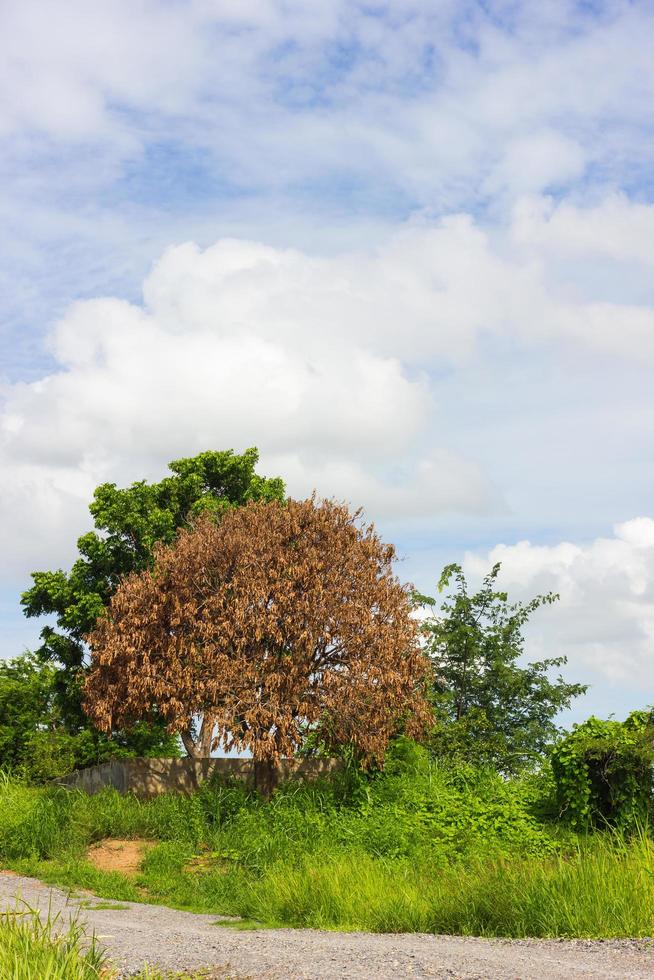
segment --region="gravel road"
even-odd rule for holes
[[[219,916],[194,914],[146,904],[121,903],[125,908],[97,910],[84,907],[105,901],[88,894],[69,898],[63,890],[52,889],[35,880],[0,872],[0,910],[16,907],[16,897],[37,908],[63,913],[62,919],[77,913],[106,948],[121,977],[129,977],[147,963],[168,970],[210,968],[212,976],[266,980],[395,980],[399,978],[447,978],[451,980],[536,980],[598,978],[654,978],[654,943],[631,940],[605,941],[507,941],[417,934],[381,935],[288,929],[241,931],[216,924]]]

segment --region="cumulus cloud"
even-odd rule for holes
[[[397,299],[392,304],[391,257],[317,260],[295,250],[278,250],[252,242],[222,241],[204,252],[191,244],[168,250],[145,283],[143,307],[111,298],[76,303],[54,329],[49,344],[59,369],[36,381],[6,387],[2,420],[2,456],[9,572],[25,560],[25,524],[33,507],[39,510],[34,536],[43,545],[43,526],[52,522],[51,547],[60,547],[59,530],[76,511],[78,522],[94,481],[158,475],[169,459],[211,447],[259,445],[269,472],[282,472],[294,493],[320,492],[348,499],[354,506],[365,505],[370,515],[429,516],[446,510],[480,513],[495,505],[498,496],[478,465],[433,439],[427,428],[435,406],[427,373],[403,360],[398,334],[420,332],[412,307]],[[373,344],[376,328],[387,333],[386,343]],[[428,303],[428,285],[417,305]],[[399,266],[395,274],[400,282],[405,274]],[[39,493],[27,492],[30,481]]]
[[[47,344],[57,368],[35,381],[5,385],[1,423],[4,479],[8,492],[32,478],[44,512],[81,515],[94,481],[158,476],[167,460],[209,447],[259,445],[269,470],[285,475],[294,494],[318,490],[365,506],[374,518],[429,522],[438,515],[499,513],[506,505],[506,487],[475,448],[460,445],[466,431],[442,402],[454,398],[464,411],[473,394],[466,391],[466,373],[484,351],[506,345],[532,359],[535,351],[578,350],[588,363],[607,350],[641,362],[654,351],[654,315],[650,306],[571,295],[549,258],[545,218],[531,218],[529,248],[524,250],[526,214],[546,215],[555,226],[558,213],[545,201],[539,211],[532,197],[529,206],[518,210],[507,235],[497,235],[462,213],[431,222],[425,216],[409,222],[376,247],[323,257],[246,240],[224,239],[203,250],[192,242],[167,249],[144,283],[142,305],[111,297],[75,303],[53,329]],[[15,537],[14,502],[6,509],[9,539]],[[577,224],[596,217],[575,210]],[[643,227],[642,208],[635,208],[634,222]],[[624,225],[629,213],[622,205],[618,218]],[[542,415],[530,425],[545,424]]]
[[[523,197],[515,206],[512,225],[513,239],[518,245],[545,250],[549,257],[562,253],[568,261],[576,256],[606,256],[618,262],[633,262],[649,268],[654,264],[654,205],[630,200],[625,194],[611,193],[598,202],[584,207],[565,200],[557,204],[549,197]]]
[[[638,303],[638,289],[612,302],[605,301],[606,281],[596,281],[585,294],[574,294],[556,264],[550,262],[549,245],[523,250],[521,208],[507,230],[510,247],[505,246],[499,232],[475,222],[469,214],[452,214],[436,221],[418,216],[393,232],[375,247],[327,257],[288,248],[275,248],[248,241],[224,240],[203,251],[191,243],[169,249],[143,287],[145,302],[159,324],[171,333],[194,331],[211,319],[214,335],[241,337],[253,331],[262,338],[292,344],[301,332],[303,345],[314,347],[354,342],[383,356],[426,367],[464,361],[475,353],[482,337],[505,337],[527,345],[553,340],[601,350],[616,344],[624,354],[639,357],[654,350],[654,307],[648,302]],[[637,229],[642,221],[642,209],[635,205],[633,216],[623,212],[619,219],[625,226],[631,216]],[[594,246],[578,253],[581,264],[594,254]],[[580,210],[577,218],[593,223],[595,208],[587,216]],[[612,271],[616,279],[621,273],[620,262]]]
[[[325,459],[324,455],[314,453],[304,457],[292,452],[271,456],[267,470],[278,468],[298,494],[307,495],[315,488],[319,488],[321,495],[343,499],[354,508],[364,505],[365,516],[402,527],[427,527],[437,515],[457,513],[481,515],[503,509],[500,493],[492,485],[483,469],[477,463],[447,450],[434,448],[415,459],[399,453],[386,467],[365,466],[355,460],[339,459]],[[268,456],[264,455],[262,462],[268,464]]]
[[[513,545],[500,544],[485,554],[467,553],[465,560],[465,569],[475,576],[482,576],[495,562],[501,562],[501,582],[512,596],[526,598],[549,590],[560,593],[560,602],[537,615],[530,635],[531,653],[568,656],[570,667],[577,675],[600,683],[608,681],[619,686],[639,687],[644,697],[654,687],[654,519],[639,517],[615,525],[612,537],[601,537],[584,544],[565,542],[553,545],[535,545],[525,540]]]
[[[194,238],[204,247],[228,234],[308,247],[311,252],[344,250],[354,238],[369,245],[411,211],[489,213],[502,231],[507,206],[525,194],[571,194],[584,205],[627,180],[631,187],[651,166],[654,75],[651,69],[652,10],[633,4],[580,5],[561,0],[546,5],[396,0],[378,6],[346,0],[273,0],[166,3],[161,0],[71,0],[65,7],[41,0],[8,0],[0,8],[0,129],[6,137],[0,168],[0,214],[6,234],[0,253],[0,288],[6,295],[7,340],[1,352],[12,376],[35,376],[34,360],[44,360],[33,338],[75,298],[108,295],[135,297],[148,266],[170,242]],[[496,271],[490,262],[480,275],[480,301]],[[529,289],[529,273],[511,268],[517,291]]]

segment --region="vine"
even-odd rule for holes
[[[572,731],[559,742],[552,753],[552,766],[561,813],[577,829],[609,825],[627,829],[648,819],[653,799],[654,756],[654,710],[632,712],[624,722],[612,720],[605,721],[592,717],[582,724],[574,726]]]

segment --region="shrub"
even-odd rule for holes
[[[576,725],[570,733],[558,743],[552,754],[552,766],[560,812],[576,827],[615,825],[626,829],[647,821],[652,804],[654,767],[654,717],[651,711],[632,712],[624,722],[602,720],[592,717],[581,725]]]

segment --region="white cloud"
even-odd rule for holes
[[[180,112],[197,91],[197,80],[202,77],[208,54],[202,40],[201,21],[193,11],[148,0],[113,0],[90,5],[80,0],[71,0],[64,10],[53,0],[4,3],[0,22],[3,55],[0,73],[0,90],[5,94],[0,105],[0,128],[43,132],[57,139],[118,141],[126,151],[135,149],[138,144],[130,134],[129,122],[120,120],[120,109],[150,107],[169,113]]]
[[[441,449],[433,449],[416,459],[397,454],[395,465],[376,470],[357,461],[340,458],[325,459],[323,454],[316,453],[303,457],[291,452],[262,457],[266,472],[282,472],[297,496],[306,496],[315,489],[322,495],[343,499],[353,508],[365,505],[365,518],[382,519],[385,525],[415,526],[428,525],[436,515],[457,512],[476,516],[501,507],[501,499],[480,466],[454,453]]]
[[[466,284],[443,290],[440,307],[450,324],[448,348],[470,349],[471,321],[514,318],[529,293],[538,315],[529,317],[531,330],[575,332],[567,320],[560,329],[540,290],[551,288],[525,260],[536,249],[535,263],[550,263],[574,246],[594,268],[555,276],[577,302],[580,277],[594,280],[583,299],[647,305],[652,288],[623,267],[607,279],[618,296],[594,297],[596,282],[607,277],[595,266],[599,252],[613,261],[618,248],[632,266],[652,262],[648,214],[638,231],[635,212],[608,215],[611,233],[602,228],[603,213],[592,217],[585,204],[651,170],[654,79],[651,62],[652,11],[642,5],[610,3],[597,10],[568,2],[492,4],[395,0],[377,7],[351,0],[264,0],[167,3],[162,0],[69,0],[64,13],[54,0],[9,0],[0,6],[0,128],[6,136],[0,168],[0,215],[5,233],[0,256],[0,289],[7,294],[8,339],[1,350],[13,377],[34,377],[40,344],[33,339],[76,298],[106,295],[134,298],[147,268],[170,242],[194,238],[205,246],[229,234],[317,251],[343,252],[354,241],[370,245],[413,210],[434,214],[485,209],[499,235],[504,231],[507,206],[526,193],[568,192],[581,207],[571,204],[526,233],[544,240],[531,244],[517,233],[513,248],[524,250],[525,261],[504,263],[480,238],[452,251]],[[581,332],[607,334],[616,310],[597,310]],[[651,324],[635,310],[626,343],[638,343]],[[392,321],[410,298],[389,296]],[[451,233],[441,236],[440,263],[447,262]],[[427,257],[440,247],[432,235]]]
[[[203,252],[191,244],[168,250],[145,284],[143,308],[112,298],[75,303],[54,330],[49,343],[60,369],[35,382],[7,385],[1,431],[5,500],[6,572],[22,569],[35,548],[26,540],[30,513],[38,509],[33,536],[40,544],[43,564],[61,545],[61,525],[80,527],[93,482],[158,476],[168,460],[208,448],[260,446],[268,472],[282,472],[294,493],[332,494],[366,506],[370,516],[388,515],[414,517],[449,510],[478,513],[496,505],[497,495],[477,464],[440,445],[425,429],[434,409],[428,376],[403,362],[400,336],[405,322],[407,339],[419,328],[411,304],[392,298],[394,258],[399,282],[410,273],[411,249],[404,268],[392,248],[389,254],[318,260],[292,250],[279,250],[249,242],[224,241]],[[428,318],[429,284],[417,301]],[[374,340],[378,328],[388,335],[376,350]],[[443,324],[445,350],[451,345]]]
[[[583,208],[566,200],[557,205],[548,197],[524,197],[516,204],[512,227],[513,239],[520,245],[545,250],[550,254],[563,253],[568,261],[572,257],[581,255],[606,256],[618,262],[633,262],[650,267],[654,262],[654,205],[630,201],[624,194],[611,193],[598,203]]]
[[[532,433],[538,432],[538,464],[556,428],[555,465],[583,458],[575,430],[587,441],[592,417],[569,418],[563,433],[546,402],[527,416],[513,410],[513,398],[526,395],[513,384],[501,388],[495,422],[475,421],[479,439],[468,441],[469,424],[458,419],[478,394],[466,389],[468,373],[484,351],[508,349],[527,358],[579,356],[588,370],[607,350],[640,367],[654,352],[654,316],[651,305],[603,300],[607,276],[577,296],[567,286],[571,268],[595,253],[579,234],[564,275],[550,258],[549,229],[567,227],[547,201],[541,207],[531,198],[505,233],[480,228],[467,214],[453,215],[434,222],[418,217],[372,248],[325,256],[238,239],[225,239],[204,250],[191,243],[168,248],[144,283],[142,307],[113,297],[75,303],[51,332],[48,345],[58,368],[35,381],[4,386],[0,449],[6,493],[6,536],[17,557],[6,568],[22,568],[27,519],[15,517],[15,507],[29,507],[28,481],[37,488],[36,507],[81,530],[90,489],[104,478],[119,481],[158,476],[168,460],[210,447],[259,445],[269,471],[285,475],[294,494],[316,489],[364,505],[372,518],[428,524],[438,515],[500,513],[516,488],[506,485],[513,461],[489,465],[483,443],[494,438],[497,463],[503,459],[502,431],[513,447],[518,436],[503,421],[509,408],[512,428],[522,424],[527,456]],[[579,226],[596,221],[597,206],[587,210],[561,205]],[[615,219],[624,230],[632,213],[623,203]],[[637,230],[645,225],[641,206],[635,206],[632,217]],[[564,382],[572,390],[579,384],[574,373]],[[40,515],[34,536],[44,541]],[[52,530],[52,553],[62,538]],[[461,407],[452,412],[444,397]],[[23,488],[14,499],[13,483]]]
[[[586,156],[578,142],[554,131],[546,130],[537,130],[508,140],[502,157],[483,185],[486,192],[493,195],[509,192],[511,197],[538,191],[552,185],[565,185],[584,173],[586,162]]]
[[[345,171],[398,187],[428,204],[448,191],[449,207],[486,187],[514,195],[577,179],[592,163],[611,170],[617,155],[644,145],[640,136],[652,113],[651,11],[642,6],[617,5],[604,16],[586,17],[571,4],[555,3],[544,15],[527,2],[487,13],[478,4],[392,2],[379,11],[349,0],[328,0],[317,5],[285,0],[170,4],[148,0],[69,1],[64,17],[59,4],[37,0],[12,0],[2,6],[0,89],[6,93],[0,109],[0,126],[22,135],[46,134],[56,141],[103,145],[103,157],[136,158],[152,140],[169,140],[171,131],[189,147],[205,148],[215,156],[219,174],[243,185],[278,187]],[[89,174],[98,163],[89,157]]]
[[[467,553],[465,560],[466,570],[473,576],[484,575],[495,562],[502,562],[500,582],[513,598],[525,598],[551,590],[560,594],[560,602],[536,615],[530,635],[531,650],[553,655],[567,654],[571,671],[576,675],[599,682],[639,688],[645,696],[654,689],[654,519],[640,517],[615,525],[613,537],[596,539],[584,544],[565,542],[550,546],[534,545],[525,540],[513,545],[498,545],[485,555]]]

